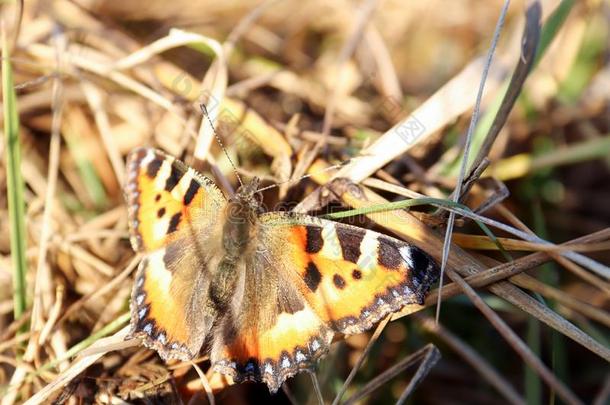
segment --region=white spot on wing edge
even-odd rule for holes
[[[183,199],[189,187],[191,182],[195,177],[195,173],[192,168],[188,168],[187,170],[181,178],[178,184],[172,191],[172,196],[179,200]]]
[[[142,293],[138,295],[137,294],[136,301],[138,305],[140,305],[144,302],[145,296],[145,295],[146,294]]]
[[[412,247],[407,245],[408,246],[402,246],[399,250],[399,252],[401,256],[409,268],[412,269],[414,268],[414,263],[411,256],[411,251]]]
[[[157,157],[153,149],[148,149],[145,156],[144,157],[141,161],[140,166],[144,167],[146,166]]]
[[[143,286],[144,282],[144,277],[140,276],[140,278],[139,276],[136,282],[136,286],[139,288]]]
[[[138,318],[141,320],[146,316],[148,311],[147,307],[143,308],[138,311]]]
[[[127,191],[131,194],[136,194],[138,190],[137,184],[134,182],[133,181],[135,178],[135,176],[131,176],[131,181],[125,187]]]
[[[323,245],[320,254],[325,257],[331,260],[339,260],[343,259],[342,251],[337,234],[335,224],[329,221],[324,223],[323,228],[322,226],[321,236],[323,240]]]
[[[144,326],[143,331],[146,333],[150,335],[151,335],[152,331],[153,328],[151,323],[148,323]]]
[[[306,360],[306,356],[304,354],[301,350],[297,350],[295,354],[295,358],[296,362],[300,363],[305,361]]]
[[[377,263],[377,259],[378,249],[379,243],[378,238],[376,233],[370,231],[366,231],[364,237],[361,242],[360,247],[360,251],[361,253],[358,259],[357,266],[361,269],[366,271],[370,271],[376,268]]]
[[[268,362],[264,364],[263,368],[263,372],[266,374],[273,375],[274,373],[273,366],[271,365],[272,364]]]
[[[282,358],[281,363],[281,367],[284,368],[289,368],[291,365],[290,359],[286,356]]]
[[[159,190],[164,190],[167,178],[170,176],[172,163],[173,163],[174,159],[169,156],[163,160],[155,180],[155,188]]]

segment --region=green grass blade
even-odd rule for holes
[[[534,64],[536,66],[545,53],[551,43],[554,39],[566,20],[575,3],[575,0],[563,0],[554,11],[547,19],[542,29],[539,46],[537,50],[536,58]]]
[[[4,135],[6,143],[6,156],[7,190],[10,230],[10,239],[13,270],[13,297],[14,315],[16,319],[22,316],[26,309],[26,273],[27,269],[26,254],[25,212],[24,193],[24,184],[21,173],[21,155],[19,136],[19,119],[16,102],[16,95],[14,89],[8,42],[3,30],[2,37],[2,80],[4,124]]]
[[[64,132],[64,138],[74,160],[78,172],[82,180],[88,195],[96,209],[102,209],[108,205],[108,198],[101,179],[88,155],[88,152],[84,146],[81,137],[72,130],[72,128],[67,128]]]
[[[320,216],[320,218],[334,220],[356,216],[409,208],[415,206],[431,204],[440,207],[447,207],[458,208],[465,211],[472,212],[468,206],[448,200],[428,197],[417,198],[409,199],[366,207],[326,214]],[[498,248],[500,253],[509,261],[514,260],[506,251],[489,228],[485,224],[478,220],[474,219],[474,221],[487,236],[495,243]]]
[[[376,213],[400,209],[404,209],[420,205],[435,204],[442,206],[456,207],[468,210],[469,208],[461,204],[453,202],[449,200],[427,197],[410,199],[409,199],[366,207],[321,215],[320,218],[329,219],[333,220],[351,217],[359,215],[364,215],[372,213]]]
[[[532,71],[536,67],[540,59],[542,58],[564,23],[571,10],[574,5],[574,0],[563,0],[551,15],[547,19],[542,28],[540,35],[540,41],[536,53],[535,60],[532,66]],[[494,118],[497,114],[508,88],[511,78],[507,78],[498,91],[496,97],[491,103],[479,121],[474,133],[470,155],[470,159],[473,160],[484,141],[485,136],[489,131],[493,122]],[[460,167],[462,156],[447,165],[441,172],[444,175],[455,177]]]

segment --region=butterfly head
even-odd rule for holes
[[[231,202],[235,203],[249,210],[254,213],[260,213],[261,209],[261,200],[259,195],[258,190],[260,183],[260,178],[254,177],[250,182],[245,184],[238,188],[237,192],[235,194],[231,199]]]

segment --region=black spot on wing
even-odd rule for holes
[[[358,280],[362,278],[362,272],[360,270],[356,269],[355,268],[352,272],[352,278],[356,280]]]
[[[170,234],[176,231],[180,222],[182,214],[178,212],[171,217],[167,231],[167,234]]]
[[[415,276],[422,280],[423,280],[426,275],[430,261],[429,257],[425,253],[419,249],[414,247],[410,247],[409,251],[411,260],[413,265],[412,271],[414,272]]]
[[[164,215],[166,211],[165,207],[163,207],[158,210],[157,215],[158,218],[162,218]]]
[[[176,165],[172,164],[171,167],[170,174],[167,179],[164,187],[166,191],[170,192],[176,185],[180,180],[181,176],[181,174],[179,170]]]
[[[149,162],[146,169],[147,170],[147,174],[151,179],[156,177],[157,174],[163,162],[164,161],[158,158],[156,158]]]
[[[322,276],[318,269],[313,262],[309,262],[305,271],[304,280],[309,289],[314,293],[317,289],[319,284],[320,284]]]
[[[188,206],[191,202],[197,193],[200,187],[199,183],[193,178],[192,178],[190,182],[189,186],[185,194],[183,199],[184,205]]]
[[[339,289],[343,289],[345,287],[346,283],[344,278],[338,274],[334,274],[333,278],[333,282],[335,286]]]
[[[306,246],[305,248],[307,253],[318,253],[322,249],[324,242],[321,234],[322,228],[318,226],[306,226]]]
[[[399,252],[399,248],[396,243],[386,238],[379,238],[378,253],[378,263],[390,269],[398,269],[401,265],[403,263],[403,259]]]
[[[348,228],[337,224],[336,229],[337,237],[341,248],[344,259],[353,263],[357,263],[361,253],[360,246],[366,231],[364,230]]]
[[[237,365],[238,379],[256,381],[261,381],[261,372],[259,362],[257,359],[252,357],[253,358],[249,358],[244,364],[238,363]]]

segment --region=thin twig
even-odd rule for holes
[[[473,303],[498,331],[523,360],[526,363],[532,367],[548,385],[554,389],[562,400],[569,404],[579,405],[583,403],[560,381],[555,376],[520,338],[515,333],[478,295],[459,275],[450,269],[447,274],[464,292]]]
[[[403,395],[408,396],[421,380],[440,359],[440,353],[434,345],[428,344],[423,348],[411,354],[368,382],[366,385],[351,397],[345,401],[344,405],[349,405],[354,404],[385,384],[390,380],[398,375],[415,363],[420,362],[420,366],[403,392]]]
[[[487,77],[494,53],[510,2],[509,0],[505,0],[498,20],[496,26],[483,71],[469,127],[467,133],[465,146],[459,173],[455,189],[452,195],[452,200],[457,203],[461,195],[461,189],[468,162],[473,133],[479,117],[479,112]],[[451,236],[455,219],[455,213],[451,212],[449,216],[445,234],[441,264],[441,270],[439,282],[439,289],[442,289],[444,274],[451,246]],[[439,299],[437,303],[436,317],[436,321],[439,322],[441,303],[439,294]]]
[[[208,399],[210,405],[215,405],[215,400],[213,392],[208,380],[205,374],[201,369],[195,362],[191,361],[190,360],[191,365],[196,371],[198,375]]]
[[[415,316],[420,322],[423,328],[427,331],[434,334],[439,337],[451,348],[477,371],[482,378],[486,380],[510,403],[516,405],[520,405],[525,404],[525,401],[517,392],[506,379],[499,374],[494,367],[485,360],[479,353],[442,325],[438,323],[432,318],[418,314]]]
[[[391,314],[379,323],[375,331],[367,343],[365,348],[352,368],[349,375],[344,382],[341,388],[333,400],[332,405],[338,405],[350,384],[353,380],[355,378],[356,374],[368,356],[372,348],[387,324],[391,318]]]
[[[533,65],[535,58],[540,36],[540,30],[541,6],[539,1],[530,1],[525,14],[525,28],[522,38],[522,57],[518,59],[517,65],[510,80],[507,90],[488,133],[476,156],[470,166],[468,175],[464,178],[469,179],[474,178],[474,171],[483,161],[487,156],[497,137],[504,125],[520,93],[524,83]],[[459,198],[462,198],[467,191],[466,187]]]
[[[319,383],[317,376],[314,372],[310,372],[309,374],[311,379],[313,388],[316,395],[316,399],[317,399],[319,405],[324,405],[324,401]]]

